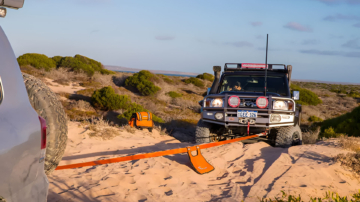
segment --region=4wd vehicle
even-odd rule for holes
[[[22,201],[33,202],[46,201],[49,183],[46,174],[50,174],[55,169],[62,158],[66,146],[67,136],[67,124],[66,115],[63,108],[56,96],[43,82],[30,75],[22,74],[11,46],[6,36],[0,26],[0,124],[0,161],[2,162],[0,166],[0,201],[15,202]],[[24,2],[23,0],[4,0],[0,2],[0,7],[21,8]],[[0,8],[0,16],[6,14],[5,8]]]
[[[268,67],[264,64],[240,63],[226,63],[222,75],[220,76],[221,66],[214,66],[214,72],[215,78],[211,88],[208,89],[208,94],[199,103],[202,107],[202,116],[196,128],[195,137],[197,143],[204,143],[223,140],[230,139],[251,134],[266,133],[266,136],[271,143],[276,146],[285,147],[302,144],[302,134],[300,128],[300,119],[301,105],[295,103],[299,98],[299,92],[294,90],[292,98],[290,91],[290,85],[292,65],[268,64]]]

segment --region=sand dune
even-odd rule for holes
[[[335,191],[342,195],[350,195],[360,190],[360,183],[354,174],[331,161],[331,157],[343,151],[333,142],[321,142],[315,145],[307,145],[292,147],[288,149],[271,147],[265,143],[258,143],[245,145],[237,143],[202,150],[203,155],[216,169],[211,173],[200,175],[193,171],[187,155],[181,154],[134,161],[67,170],[56,171],[49,177],[50,185],[48,200],[53,201],[204,201],[258,201],[258,197],[267,197],[280,196],[280,190],[293,194],[300,194],[306,201],[310,195],[320,197],[324,196],[325,191]],[[113,139],[104,141],[94,138],[89,138],[86,131],[74,122],[70,122],[68,145],[61,165],[115,157],[130,154],[183,147],[191,144],[181,143],[170,136],[161,136],[156,132],[138,131],[134,134],[124,132]]]

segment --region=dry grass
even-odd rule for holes
[[[64,92],[60,92],[56,94],[60,95],[58,96],[64,97],[68,99],[70,98],[71,94],[69,93]]]
[[[88,121],[84,121],[82,122],[82,126],[92,131],[89,135],[91,137],[99,137],[104,140],[108,140],[112,139],[117,136],[120,135],[120,131],[119,128],[113,126],[110,122],[103,119],[103,117],[99,117],[101,118],[92,118]]]
[[[357,152],[360,152],[360,138],[358,137],[353,137],[341,136],[339,139],[339,144],[345,149]]]
[[[70,104],[69,108],[71,109],[73,108],[86,111],[91,111],[95,112],[96,111],[90,103],[83,100],[80,100],[76,101],[71,101]]]
[[[52,69],[51,71],[47,72],[45,72],[45,77],[55,80],[53,81],[61,84],[64,83],[74,82],[85,81],[89,78],[83,71],[76,73],[66,68],[59,68],[57,69]]]
[[[120,129],[123,129],[128,132],[132,134],[134,134],[135,133],[137,129],[133,127],[132,127],[129,125],[125,125]]]
[[[355,152],[357,153],[353,153],[341,154],[337,155],[334,159],[336,162],[340,162],[341,165],[351,168],[352,170],[358,174],[360,174],[360,152]]]
[[[314,124],[310,126],[303,125],[302,127],[301,125],[302,135],[303,144],[315,144],[317,142],[319,135],[321,127]]]
[[[125,81],[128,77],[132,75],[133,74],[127,73],[117,73],[116,75],[112,77],[112,80],[115,85],[119,87],[123,86],[125,85]]]
[[[87,96],[89,97],[92,96],[92,95],[96,89],[94,88],[88,88],[86,89],[77,91],[76,94]]]
[[[354,151],[345,154],[341,154],[337,155],[334,159],[336,162],[340,162],[340,164],[347,167],[352,169],[352,170],[358,174],[360,174],[360,138],[358,137],[348,137],[343,135],[339,138],[339,142],[340,146],[347,150]]]
[[[164,126],[163,128],[160,126],[155,126],[155,128],[154,129],[159,131],[159,134],[163,136],[164,135],[169,135],[169,133],[168,133],[166,128]],[[171,134],[171,131],[170,132]]]
[[[46,73],[46,71],[42,69],[40,69],[40,70],[28,65],[26,66],[24,66],[20,67],[21,72],[29,74],[41,79],[45,77]]]

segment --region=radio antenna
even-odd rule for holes
[[[267,71],[268,67],[266,66],[268,66],[267,62],[268,48],[268,35],[267,33],[266,48],[266,53],[265,68],[265,83],[264,92],[264,96],[266,96],[267,86]]]

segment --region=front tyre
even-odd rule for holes
[[[196,127],[195,134],[195,142],[198,143],[207,143],[215,141],[211,137],[211,132],[212,124],[205,122],[204,122],[201,120],[200,119]]]
[[[296,126],[292,126],[282,127],[276,131],[275,142],[275,146],[278,147],[288,147],[298,145],[302,145],[302,133],[300,128],[299,125],[294,125]]]

